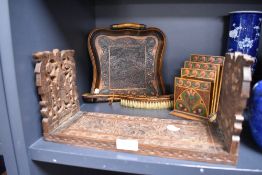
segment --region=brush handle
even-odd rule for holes
[[[82,95],[83,98],[85,102],[105,102],[112,101],[112,97],[113,97],[113,101],[115,102],[119,102],[120,101],[120,97],[119,95],[115,95],[109,94],[111,95],[101,94],[96,94],[86,93]]]
[[[151,102],[159,102],[169,100],[173,100],[173,94],[169,95],[155,96],[134,96],[130,95],[108,94],[96,94],[86,93],[82,95],[83,99],[87,102],[96,102],[97,100],[106,102],[107,101],[111,101],[118,102],[122,99],[130,100],[135,101]]]

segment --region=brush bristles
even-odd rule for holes
[[[150,109],[166,109],[173,108],[173,101],[168,100],[155,102],[140,101],[124,99],[121,99],[120,104],[123,106],[133,108]]]

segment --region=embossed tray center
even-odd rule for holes
[[[121,47],[114,46],[116,47],[110,47],[109,55],[109,85],[110,89],[145,89],[146,87],[146,70],[145,47],[146,46],[142,47],[139,45],[135,45],[126,47],[119,46]],[[126,83],[127,81],[128,79],[128,84]]]

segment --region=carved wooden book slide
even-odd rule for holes
[[[183,120],[161,119],[157,118],[97,113],[80,111],[76,86],[74,51],[70,50],[61,51],[55,50],[52,52],[37,52],[34,56],[37,62],[35,70],[36,76],[36,83],[40,97],[41,113],[43,117],[43,124],[44,140],[69,144],[97,149],[101,149],[117,151],[125,151],[139,154],[166,157],[181,159],[218,163],[235,164],[237,160],[239,140],[239,136],[241,129],[241,124],[243,119],[242,112],[249,94],[249,84],[251,80],[250,67],[251,62],[241,55],[240,56],[228,55],[225,61],[224,74],[221,92],[221,98],[218,111],[217,124],[212,123],[187,120]],[[123,141],[129,146],[122,145]]]
[[[99,101],[107,100],[106,96],[119,95],[119,94],[126,95],[142,95],[155,96],[164,94],[164,85],[161,72],[163,55],[165,48],[165,37],[162,31],[156,28],[147,28],[143,25],[137,24],[122,24],[118,25],[114,25],[109,29],[95,29],[89,34],[88,41],[88,49],[91,59],[93,67],[93,81],[90,95],[87,93],[82,96],[88,101],[96,95],[99,98],[95,99]]]

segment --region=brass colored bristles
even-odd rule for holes
[[[125,96],[121,97],[120,102],[121,105],[127,107],[133,108],[148,109],[172,109],[173,107],[173,95],[166,95],[162,96],[156,96],[152,97],[148,96]]]

